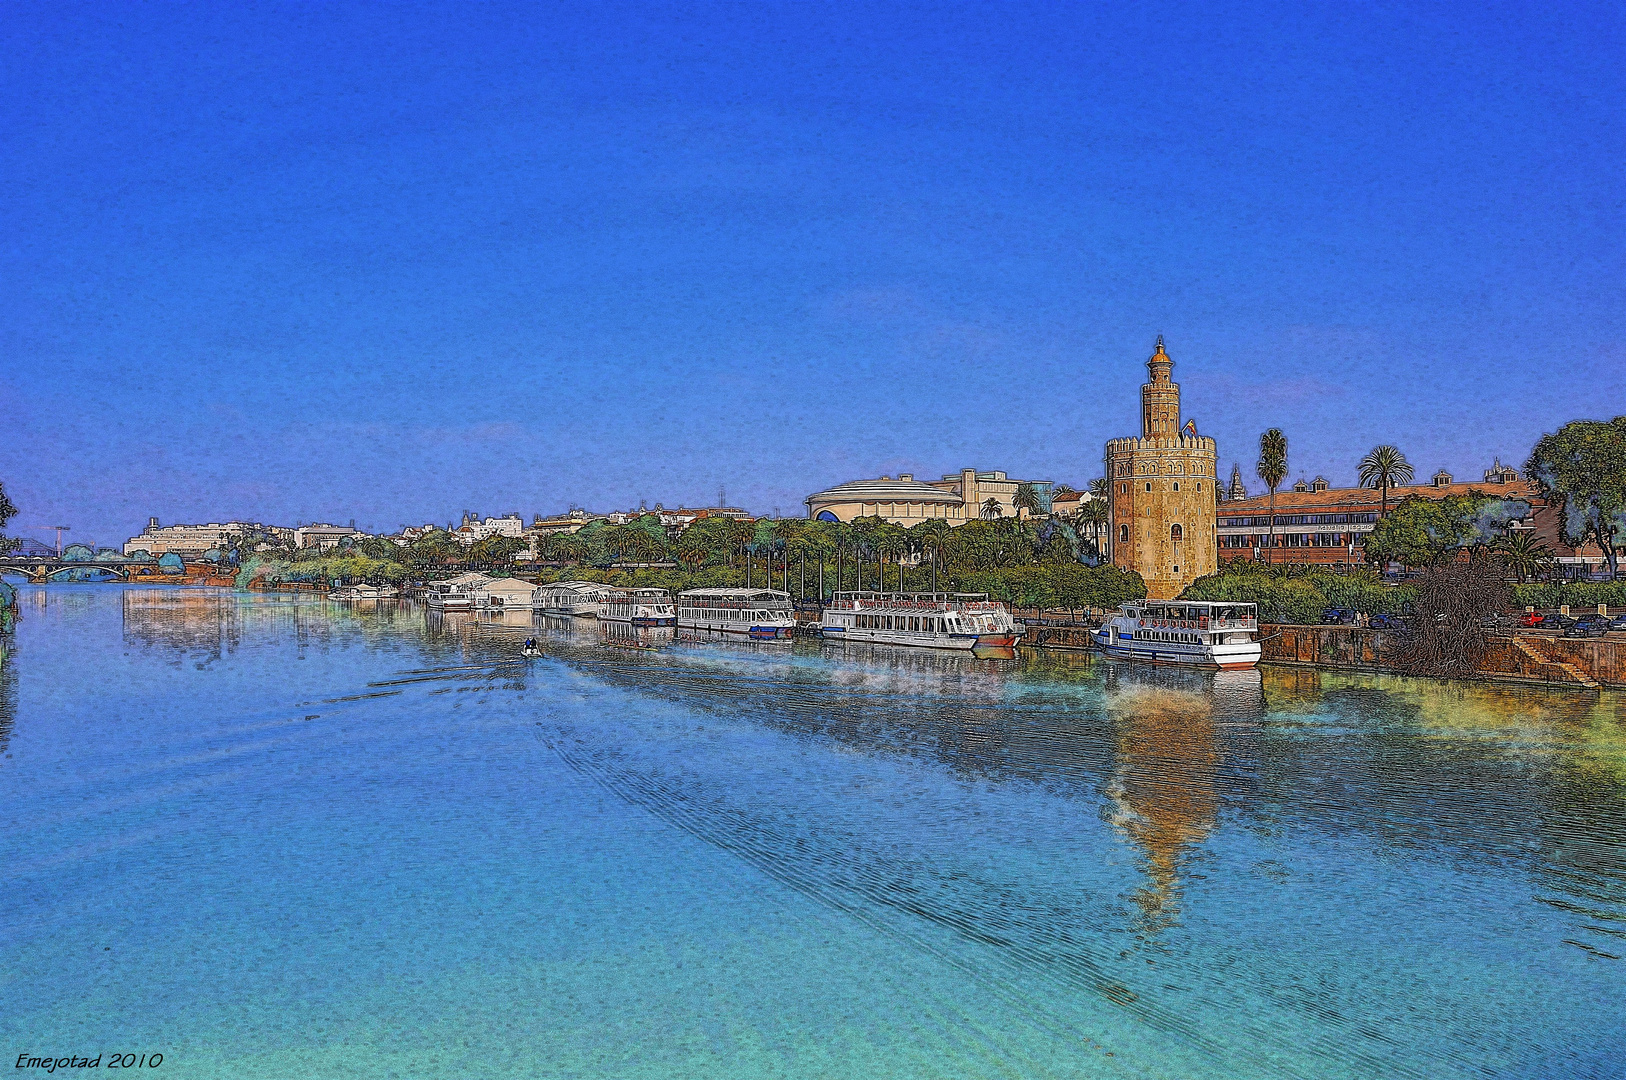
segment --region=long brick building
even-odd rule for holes
[[[1382,493],[1376,488],[1334,488],[1319,476],[1313,482],[1301,482],[1275,495],[1275,549],[1270,546],[1271,499],[1268,494],[1221,502],[1218,508],[1218,556],[1223,561],[1244,558],[1270,559],[1276,562],[1325,565],[1366,563],[1365,544],[1379,517]],[[1391,487],[1388,492],[1389,509],[1408,496],[1440,498],[1478,493],[1494,497],[1527,500],[1533,514],[1513,527],[1531,530],[1546,544],[1560,564],[1570,571],[1595,571],[1605,558],[1594,543],[1576,549],[1562,542],[1558,509],[1539,496],[1535,484],[1520,477],[1516,470],[1496,462],[1477,483],[1460,483],[1442,469],[1427,484]]]

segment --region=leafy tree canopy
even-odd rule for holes
[[[3,484],[0,484],[0,529],[3,529],[6,525],[17,513],[17,508],[6,495]],[[10,553],[20,546],[21,540],[0,535],[0,554]]]
[[[1494,498],[1477,491],[1437,499],[1418,495],[1407,496],[1377,523],[1366,544],[1367,560],[1380,564],[1395,562],[1411,567],[1429,567],[1452,561],[1463,548],[1494,543],[1503,536],[1510,522],[1530,516],[1531,506],[1527,501]]]
[[[1618,551],[1626,545],[1626,415],[1607,421],[1574,421],[1538,441],[1526,465],[1526,473],[1537,485],[1544,496],[1563,503],[1562,528],[1565,542],[1577,546],[1590,540],[1603,549],[1613,578],[1618,571]]]

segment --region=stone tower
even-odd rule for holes
[[[1151,380],[1142,387],[1142,436],[1109,440],[1105,449],[1105,473],[1112,483],[1110,505],[1114,565],[1138,572],[1146,582],[1150,599],[1172,599],[1197,578],[1217,569],[1216,495],[1217,455],[1214,439],[1196,436],[1194,424],[1182,431],[1178,384],[1171,382],[1172,365],[1160,334],[1154,353],[1147,362]]]

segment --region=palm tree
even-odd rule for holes
[[[1359,464],[1359,482],[1362,487],[1375,487],[1380,489],[1380,516],[1386,516],[1387,506],[1387,492],[1390,487],[1410,483],[1414,478],[1413,468],[1406,460],[1402,452],[1395,445],[1386,444],[1375,447]]]
[[[737,549],[743,562],[746,555],[746,547],[753,539],[755,532],[755,526],[753,522],[735,518],[729,518],[726,528],[726,536],[731,548],[730,563],[732,567],[732,551]]]
[[[1081,506],[1078,518],[1079,523],[1089,526],[1098,556],[1102,554],[1101,536],[1109,524],[1110,516],[1109,504],[1105,498],[1092,498]]]
[[[884,563],[886,555],[892,555],[898,567],[898,589],[902,592],[902,556],[909,546],[909,537],[907,531],[897,524],[884,520],[876,530],[875,538],[881,571],[881,591],[885,592]]]
[[[1278,428],[1271,428],[1262,435],[1260,441],[1260,457],[1256,467],[1257,476],[1266,483],[1270,493],[1270,524],[1269,528],[1271,559],[1274,560],[1275,513],[1275,493],[1287,474],[1287,444],[1284,433]]]
[[[1023,482],[1019,485],[1013,497],[1012,501],[1019,518],[1024,511],[1031,517],[1039,513],[1041,501],[1032,483]]]
[[[930,552],[932,592],[938,591],[938,564],[941,560],[946,542],[952,530],[948,522],[942,519],[928,519],[914,527],[913,531],[919,536],[917,542],[922,552]]]
[[[992,520],[1002,517],[1003,512],[1001,504],[995,497],[990,497],[981,504],[981,517],[985,520]]]
[[[1510,531],[1498,540],[1495,547],[1510,571],[1516,574],[1522,584],[1553,564],[1553,556],[1546,543],[1531,530],[1521,529]]]

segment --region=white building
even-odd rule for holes
[[[294,530],[241,521],[217,523],[160,526],[157,518],[152,516],[143,532],[125,542],[122,550],[126,556],[142,551],[155,556],[173,552],[184,556],[198,556],[208,551],[224,549],[235,537],[252,532],[270,533],[293,543]]]
[[[326,549],[336,547],[347,537],[363,535],[356,528],[319,523],[297,526],[293,531],[293,543],[296,548],[311,548]]]

